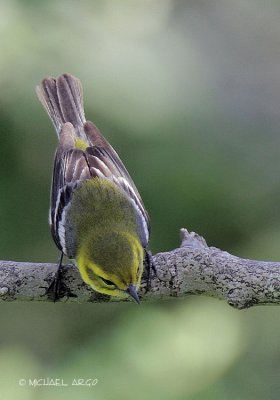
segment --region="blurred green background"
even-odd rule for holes
[[[69,72],[79,77],[83,82],[87,118],[93,120],[116,149],[127,166],[141,193],[152,220],[152,252],[171,250],[179,244],[179,228],[184,227],[202,234],[209,244],[243,257],[280,260],[280,23],[280,2],[275,0],[211,0],[129,0],[59,1],[1,0],[0,27],[0,116],[1,139],[0,258],[27,261],[57,261],[58,253],[52,241],[47,222],[50,183],[56,138],[51,124],[35,96],[34,88],[44,76]],[[280,400],[280,352],[279,343],[280,313],[277,307],[262,307],[237,312],[222,302],[206,298],[195,297],[183,300],[149,304],[87,304],[1,303],[0,312],[0,399],[98,399],[252,400]],[[62,378],[69,386],[63,387],[19,385],[19,379]],[[72,380],[80,378],[99,379],[95,387],[71,386]]]

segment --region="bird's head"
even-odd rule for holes
[[[141,280],[143,269],[144,250],[137,236],[130,233],[118,232],[106,232],[89,239],[77,252],[76,261],[83,280],[88,284],[96,291],[108,295],[123,298],[130,295],[138,303],[140,303],[137,293]]]

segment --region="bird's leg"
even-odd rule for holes
[[[157,277],[157,272],[155,266],[153,262],[152,255],[151,251],[145,248],[145,264],[147,271],[147,283],[146,292],[148,292],[150,290],[151,286],[151,272],[152,270]]]
[[[49,298],[55,302],[59,299],[60,285],[61,276],[62,270],[62,263],[64,255],[62,251],[61,254],[57,264],[57,269],[55,273],[54,277],[49,287],[48,288],[46,293],[48,294]]]

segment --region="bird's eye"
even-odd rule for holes
[[[113,282],[102,277],[101,276],[102,281],[107,285],[111,286],[115,286],[115,284]]]

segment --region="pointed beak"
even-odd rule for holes
[[[140,304],[140,300],[138,296],[136,287],[133,285],[129,285],[128,290],[127,288],[127,293],[134,299],[137,304]]]

